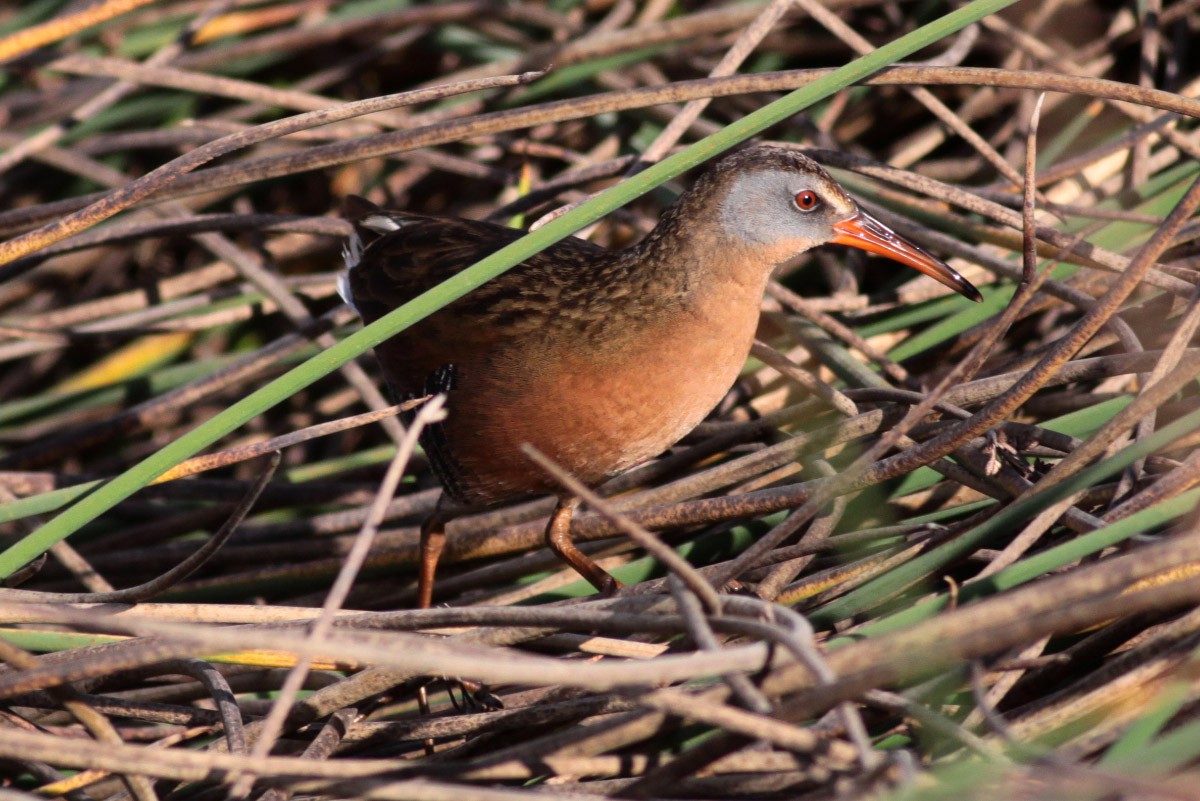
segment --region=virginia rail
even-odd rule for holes
[[[816,162],[790,149],[756,145],[726,157],[709,170],[664,213],[654,230],[637,244],[616,252],[577,238],[566,238],[375,348],[383,373],[398,397],[446,393],[446,421],[425,430],[421,441],[443,486],[443,498],[422,527],[419,606],[428,608],[447,521],[465,511],[550,492],[560,496],[544,535],[551,550],[603,593],[619,586],[612,577],[571,543],[570,522],[578,503],[520,451],[529,442],[587,484],[595,484],[662,453],[692,429],[714,408],[737,377],[752,345],[766,282],[774,267],[815,246],[833,242],[881,254],[923,272],[974,301],[981,294],[957,272],[860,210],[850,196]],[[339,290],[368,323],[520,237],[526,232],[484,222],[386,211],[360,198],[349,198],[346,210],[356,230],[345,251],[347,268]]]

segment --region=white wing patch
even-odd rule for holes
[[[343,248],[342,253],[345,270],[339,273],[336,284],[338,293],[346,303],[357,311],[349,284],[349,273],[359,265],[363,252],[363,243],[356,228],[351,234]],[[399,230],[404,222],[392,216],[381,214],[373,214],[365,217],[357,223],[363,227],[380,234],[386,234]]]
[[[360,220],[358,223],[364,227],[382,234],[393,232],[400,229],[402,222],[392,216],[386,215],[375,214],[369,215]]]
[[[349,284],[349,269],[339,272],[336,281],[336,285],[337,291],[343,300],[357,313],[359,313],[357,308],[353,300]]]
[[[338,274],[336,284],[337,290],[342,299],[357,312],[359,312],[354,302],[349,283],[349,274],[360,262],[362,255],[362,241],[355,229],[342,249],[342,253],[345,269]]]

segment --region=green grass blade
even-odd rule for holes
[[[1130,446],[1040,494],[1015,503],[959,537],[918,557],[814,612],[810,617],[815,626],[827,627],[874,606],[878,601],[917,583],[933,573],[981,547],[995,537],[1012,531],[1014,527],[1043,509],[1120,471],[1130,464],[1177,440],[1200,427],[1200,409],[1182,417],[1161,429],[1151,436]],[[913,613],[927,605],[920,605],[907,611]]]

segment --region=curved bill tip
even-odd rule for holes
[[[979,290],[952,268],[895,232],[879,221],[862,211],[848,220],[834,224],[835,236],[831,242],[857,248],[884,256],[911,267],[933,278],[971,300],[979,302],[984,299]]]

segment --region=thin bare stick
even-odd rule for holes
[[[380,111],[444,98],[448,96],[493,88],[515,86],[529,83],[541,76],[544,72],[532,72],[519,75],[504,76],[399,93],[346,104],[335,108],[309,112],[223,137],[201,146],[106,195],[102,199],[45,226],[0,244],[0,264],[6,264],[39,248],[91,227],[159,191],[193,170],[225,154],[292,133]]]
[[[679,576],[684,583],[704,604],[711,613],[718,613],[722,605],[719,594],[689,563],[657,537],[616,510],[606,501],[530,444],[521,447],[524,453],[567,489],[584,500],[587,504],[666,566],[668,570]]]
[[[0,600],[64,604],[75,603],[138,603],[162,593],[199,569],[232,536],[258,499],[275,473],[281,460],[281,453],[274,449],[261,473],[218,531],[197,550],[177,565],[151,581],[124,589],[104,592],[74,593],[49,593],[12,589],[0,589]]]
[[[311,624],[308,639],[315,646],[320,646],[332,628],[338,611],[343,605],[375,539],[387,508],[404,474],[421,432],[427,426],[445,418],[444,396],[435,396],[422,405],[391,462],[365,520],[322,607],[320,616]],[[267,717],[259,731],[251,752],[251,758],[264,759],[269,754],[307,676],[312,662],[312,654],[301,654],[288,675]],[[245,775],[231,780],[231,795],[236,798],[244,797],[252,787],[255,776]]]
[[[55,42],[148,4],[154,0],[102,0],[102,2],[83,9],[73,14],[20,30],[0,40],[0,64]]]
[[[1022,213],[1023,247],[1023,259],[1022,282],[1027,284],[1032,281],[1036,270],[1037,257],[1035,212],[1037,195],[1036,188],[1036,138],[1041,109],[1046,96],[1044,92],[1039,94],[1029,119],[1026,143]]]

